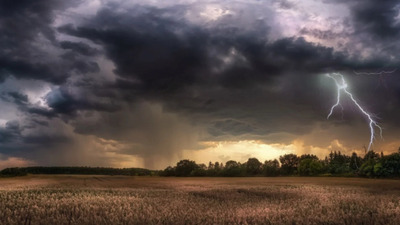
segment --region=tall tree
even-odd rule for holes
[[[281,164],[281,168],[282,174],[287,175],[292,175],[296,173],[299,161],[299,158],[294,154],[286,154],[282,156],[281,155],[279,159]]]
[[[225,166],[222,172],[223,176],[230,176],[228,177],[235,176],[239,176],[243,175],[241,168],[240,163],[237,162],[233,160],[230,160],[225,163]]]
[[[301,159],[298,167],[298,171],[300,175],[307,176],[314,176],[320,174],[323,170],[323,166],[321,162],[317,159],[312,157]]]
[[[260,174],[261,172],[261,167],[262,163],[256,158],[249,158],[246,164],[246,173],[252,175]]]
[[[279,175],[279,163],[277,159],[273,159],[275,160],[266,160],[263,165],[263,174],[266,176],[275,176]]]
[[[362,158],[357,155],[357,153],[353,152],[351,157],[350,160],[350,165],[349,165],[351,170],[354,171],[358,171],[362,164]]]
[[[198,165],[193,161],[185,159],[178,162],[176,167],[175,172],[176,176],[187,176],[191,175],[191,172],[198,168]]]

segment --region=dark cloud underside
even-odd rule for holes
[[[400,7],[397,1],[333,1],[326,6],[340,4],[348,9],[349,15],[341,21],[348,30],[342,33],[311,27],[302,27],[293,20],[293,26],[299,26],[298,34],[289,36],[276,35],[277,26],[285,27],[274,7],[284,11],[299,10],[299,4],[288,1],[269,5],[270,15],[248,22],[253,28],[244,27],[236,21],[254,20],[244,13],[229,14],[218,19],[213,17],[218,10],[211,11],[210,21],[201,23],[187,17],[203,7],[200,3],[155,7],[142,4],[129,7],[117,2],[102,5],[95,14],[72,18],[71,10],[88,2],[82,1],[13,1],[5,0],[0,2],[0,81],[4,84],[12,78],[17,78],[14,90],[11,86],[0,90],[0,100],[20,113],[12,119],[8,119],[0,129],[0,154],[21,157],[43,163],[40,154],[48,155],[44,159],[52,163],[68,163],[62,157],[83,162],[93,154],[98,161],[106,165],[110,155],[116,154],[142,157],[148,166],[153,166],[158,159],[169,160],[181,156],[183,149],[197,148],[200,141],[249,140],[289,144],[297,137],[303,137],[313,132],[322,123],[326,130],[346,126],[359,126],[364,120],[351,106],[342,118],[326,121],[326,113],[334,100],[335,92],[333,84],[321,74],[338,71],[345,74],[354,93],[370,112],[375,113],[398,133],[400,88],[399,71],[383,77],[356,75],[353,71],[376,72],[395,69],[398,64],[399,12]],[[329,47],[307,38],[309,36],[325,41],[340,38],[348,42],[337,46]],[[37,97],[30,84],[21,83],[27,80],[45,85],[49,90]],[[84,151],[78,148],[95,149],[99,147],[113,150]],[[247,2],[246,9],[258,6]],[[352,143],[350,137],[343,142]],[[331,140],[340,135],[332,134]]]

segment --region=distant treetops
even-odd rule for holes
[[[23,176],[29,174],[74,174],[95,175],[117,175],[140,176],[147,176],[156,174],[156,172],[147,169],[139,168],[119,168],[97,167],[17,167],[13,168],[7,168],[0,171],[0,177],[15,176]]]
[[[373,151],[369,151],[362,157],[358,156],[355,152],[349,156],[336,151],[332,152],[327,156],[323,160],[314,155],[308,154],[304,154],[300,156],[293,154],[286,154],[279,157],[279,162],[277,159],[271,160],[266,160],[263,164],[256,158],[249,158],[246,162],[242,163],[232,160],[227,161],[225,164],[218,162],[213,163],[209,162],[208,167],[204,164],[198,164],[194,161],[186,159],[180,161],[173,167],[169,166],[158,174],[162,176],[224,176],[228,177],[247,176],[349,176],[372,177],[400,177],[400,148],[399,152],[388,155],[379,154]]]
[[[94,167],[36,167],[6,168],[0,172],[0,177],[15,176],[21,176],[29,174],[76,174],[99,175],[119,175],[142,176],[151,176],[155,175],[166,176],[221,176],[228,177],[251,176],[349,176],[372,177],[400,177],[400,147],[398,152],[389,155],[379,154],[373,151],[368,151],[363,157],[359,156],[354,152],[349,156],[336,151],[331,153],[323,159],[319,159],[316,155],[306,154],[298,156],[295,154],[286,154],[279,157],[279,162],[277,159],[271,160],[267,160],[263,163],[256,158],[249,158],[246,162],[242,163],[232,160],[227,161],[225,164],[218,162],[209,162],[208,165],[202,164],[198,164],[194,161],[186,159],[180,161],[173,167],[169,166],[163,170],[157,171],[139,168],[116,168]]]

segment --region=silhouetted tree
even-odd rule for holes
[[[219,171],[223,168],[222,167],[219,162],[215,162],[214,167],[215,170]]]
[[[210,170],[210,169],[214,169],[214,164],[210,161],[207,169]]]
[[[286,154],[282,156],[281,155],[279,159],[281,164],[281,170],[283,175],[292,175],[296,173],[299,161],[299,158],[294,154]]]
[[[279,163],[277,159],[273,159],[275,160],[266,160],[263,165],[263,174],[266,176],[275,176],[279,175]]]
[[[221,172],[223,168],[223,164],[218,162],[215,162],[214,165],[211,161],[209,164],[208,170],[206,172],[208,177],[209,176],[221,176]]]
[[[340,151],[338,152],[334,151],[336,152],[331,152],[329,155],[329,172],[333,174],[345,174],[350,172],[350,163],[351,159],[349,156],[343,155],[342,155]]]
[[[306,157],[300,161],[298,168],[298,171],[300,175],[307,176],[314,176],[320,174],[323,170],[323,164],[317,159],[319,158],[311,157]]]
[[[189,174],[192,176],[207,176],[207,166],[204,164],[198,164],[196,169],[195,169]]]
[[[193,171],[198,168],[198,165],[193,161],[185,159],[178,162],[176,168],[175,167],[175,172],[176,176],[187,176],[191,175],[192,171]]]
[[[3,169],[0,173],[0,176],[12,177],[15,176],[23,176],[27,175],[27,172],[23,169],[25,168],[7,168]]]
[[[364,163],[361,166],[359,172],[360,175],[365,176],[371,177],[374,176],[374,169],[376,162],[374,158],[369,158],[365,160],[364,159]]]
[[[304,154],[300,156],[299,159],[300,161],[304,159],[312,159],[319,160],[317,156],[312,154]]]
[[[175,173],[175,168],[174,168],[170,166],[168,166],[168,167],[164,169],[160,175],[165,176],[173,176],[177,175]]]
[[[261,167],[262,163],[256,158],[249,158],[247,162],[246,163],[246,173],[252,175],[260,174],[261,172]]]
[[[370,159],[376,160],[380,158],[380,155],[372,150],[368,151],[365,155],[363,159],[365,163],[367,161]]]
[[[355,152],[353,152],[351,157],[350,160],[350,165],[349,163],[350,168],[353,172],[356,171],[358,171],[362,164],[362,158],[358,156]]]
[[[392,154],[381,157],[379,161],[374,167],[374,172],[377,176],[388,177],[399,177],[400,175],[400,153],[392,153]]]
[[[381,168],[382,170],[382,165],[383,164],[379,163],[380,155],[372,150],[366,153],[363,159],[363,163],[360,168],[359,170],[359,174],[362,176],[374,177],[377,176],[382,173]]]
[[[239,176],[243,175],[241,168],[241,164],[233,160],[230,160],[225,163],[225,166],[222,172],[222,175],[225,176],[230,176],[228,177],[235,176]]]

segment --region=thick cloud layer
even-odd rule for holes
[[[349,102],[344,103],[343,117],[338,113],[328,122],[325,117],[335,100],[336,91],[333,82],[322,74],[332,72],[343,72],[354,94],[369,112],[373,112],[388,131],[388,143],[394,143],[400,131],[399,111],[400,83],[397,68],[399,58],[395,50],[400,47],[395,41],[399,35],[399,5],[394,1],[379,3],[368,1],[318,3],[314,8],[322,7],[320,11],[303,11],[314,3],[298,1],[233,3],[229,6],[217,3],[195,3],[183,2],[178,5],[168,1],[157,5],[133,4],[111,1],[101,5],[89,0],[72,2],[54,1],[1,1],[0,7],[0,101],[3,107],[0,128],[0,156],[45,165],[104,165],[119,166],[142,160],[144,167],[160,168],[182,157],[183,150],[204,148],[202,142],[254,140],[269,144],[289,145],[299,139],[306,145],[332,150],[332,141],[339,140],[344,149],[357,149],[369,140],[365,120]],[[323,6],[338,10],[324,15]],[[395,72],[383,75],[373,74],[383,70]],[[324,134],[322,138],[316,138],[316,133]]]

